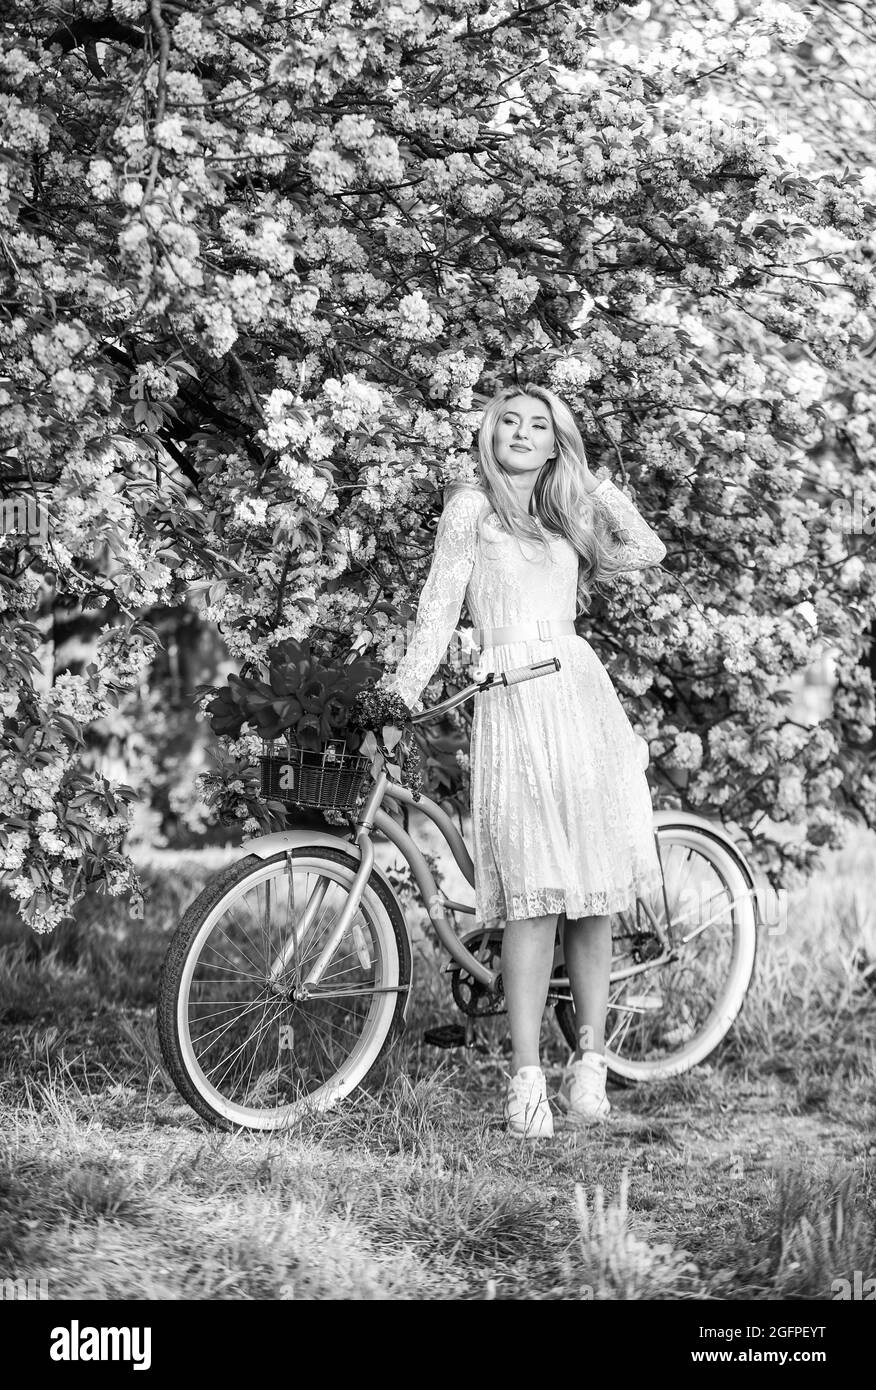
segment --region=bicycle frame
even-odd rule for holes
[[[475,958],[459,940],[451,913],[460,911],[474,915],[476,907],[442,898],[425,858],[411,836],[381,806],[386,797],[416,805],[438,826],[467,882],[474,884],[474,866],[466,844],[447,813],[424,792],[416,804],[409,789],[393,781],[382,771],[376,779],[349,839],[359,846],[361,862],[335,926],[301,984],[306,988],[317,986],[358,909],[362,893],[374,867],[373,829],[379,830],[398,849],[407,861],[419,888],[428,915],[439,940],[456,962],[488,989],[494,986],[498,974]],[[298,944],[293,938],[272,967],[279,977]]]
[[[403,827],[381,808],[386,797],[417,806],[437,825],[467,881],[474,886],[474,865],[464,840],[447,813],[424,792],[416,803],[410,790],[381,771],[376,778],[348,840],[358,845],[361,862],[336,923],[316,960],[301,983],[305,989],[316,987],[356,913],[365,887],[375,866],[372,831],[376,829],[398,848],[411,868],[436,935],[453,960],[488,990],[494,988],[498,975],[469,952],[456,933],[452,912],[474,913],[476,907],[442,898],[425,858]],[[556,657],[510,673],[492,673],[439,704],[412,716],[412,725],[433,718],[455,707],[477,692],[558,671],[561,665]],[[299,945],[300,939],[321,903],[326,887],[318,883],[305,911],[305,918],[271,966],[270,979],[279,979]],[[259,846],[272,841],[272,852],[287,842],[287,831],[245,843],[245,848],[259,853]],[[303,838],[312,842],[312,834]]]
[[[305,989],[316,987],[359,908],[363,891],[373,871],[383,874],[375,862],[372,832],[377,829],[398,849],[410,867],[434,931],[453,962],[489,991],[495,987],[499,972],[489,968],[466,948],[458,936],[454,914],[461,912],[474,916],[475,907],[441,895],[427,861],[413,839],[393,817],[381,808],[386,798],[417,807],[436,825],[467,882],[474,887],[474,865],[465,840],[447,812],[424,792],[416,802],[411,791],[381,771],[376,777],[353,831],[345,839],[359,847],[360,865],[333,930],[302,983]],[[749,867],[734,841],[720,828],[689,812],[665,811],[655,814],[655,845],[662,866],[657,826],[663,822],[691,824],[723,844],[744,871],[758,916],[758,896]],[[308,832],[283,831],[243,843],[245,848],[263,858],[293,843],[337,842],[338,837]],[[328,883],[317,883],[301,922],[273,964],[270,974],[274,981],[282,975],[322,902]],[[515,683],[502,674],[490,673],[483,681],[473,683],[450,698],[412,717],[412,724],[426,721],[450,710],[474,694],[497,685]],[[641,899],[636,899],[637,914],[641,905],[664,949],[659,957],[612,973],[612,981],[648,972],[670,960],[669,938]],[[539,668],[560,669],[557,658],[522,669],[542,674]],[[671,928],[670,909],[664,884],[663,894],[667,928]],[[555,977],[553,987],[568,986],[568,981]]]

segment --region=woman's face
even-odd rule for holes
[[[498,417],[494,428],[493,449],[497,460],[508,472],[516,474],[538,472],[548,459],[555,455],[556,447],[553,425],[549,409],[541,400],[522,394],[508,399]]]

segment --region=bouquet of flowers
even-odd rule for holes
[[[291,746],[318,751],[330,740],[346,739],[348,750],[370,758],[374,776],[385,766],[387,773],[407,786],[418,800],[422,784],[422,761],[410,735],[411,711],[400,697],[376,685],[381,669],[363,657],[347,663],[329,661],[315,654],[308,640],[287,639],[271,649],[266,680],[229,674],[227,681],[206,707],[207,717],[215,734],[238,738],[245,724],[255,729],[267,742],[283,734]],[[210,692],[215,687],[198,687],[198,696]],[[412,758],[399,759],[413,750]]]
[[[383,766],[389,775],[412,791],[415,802],[419,800],[422,790],[423,756],[410,731],[411,711],[398,694],[378,687],[374,681],[370,681],[355,697],[348,727],[362,734],[359,750],[362,754],[372,758],[372,771],[376,773]],[[376,730],[380,731],[382,746],[378,742]],[[403,761],[399,760],[399,751],[405,755]]]
[[[356,695],[365,683],[379,674],[379,669],[362,657],[346,665],[325,660],[314,653],[308,640],[288,639],[275,646],[269,654],[269,667],[266,680],[229,674],[225,685],[207,707],[206,712],[214,733],[238,738],[244,724],[249,724],[267,741],[285,733],[289,742],[299,747],[319,750],[324,741],[344,735]]]

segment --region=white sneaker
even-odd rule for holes
[[[504,1116],[508,1132],[527,1139],[550,1138],[554,1135],[553,1120],[547,1097],[545,1077],[541,1067],[531,1065],[520,1068],[516,1074],[510,1078],[504,1106]]]
[[[588,1123],[605,1119],[612,1108],[605,1094],[607,1064],[603,1055],[594,1051],[586,1051],[578,1061],[574,1061],[574,1053],[571,1054],[569,1063],[564,1071],[561,1083],[556,1099],[558,1104],[573,1122]]]

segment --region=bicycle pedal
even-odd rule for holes
[[[466,1045],[466,1031],[464,1025],[454,1024],[448,1024],[424,1031],[423,1038],[424,1043],[444,1049]]]

